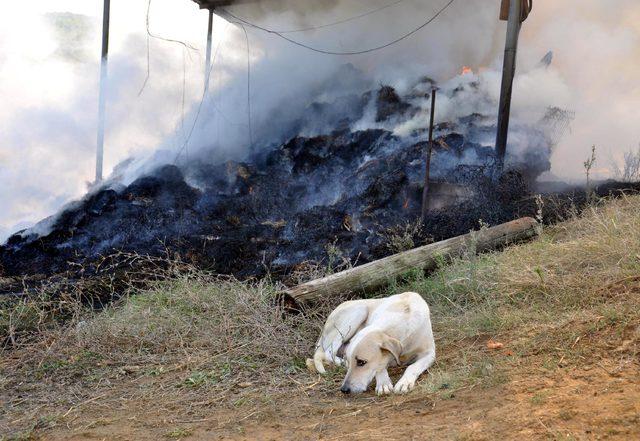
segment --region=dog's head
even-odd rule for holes
[[[402,352],[402,344],[396,339],[391,337],[379,330],[371,330],[365,328],[354,337],[346,348],[346,358],[348,370],[342,386],[341,391],[346,394],[353,393],[360,393],[365,391],[375,376],[388,367],[390,363],[394,361],[400,365],[400,355]]]

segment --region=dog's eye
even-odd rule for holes
[[[361,367],[365,365],[366,365],[367,361],[358,359],[356,359],[356,362],[357,366]]]

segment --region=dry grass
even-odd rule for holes
[[[381,233],[378,233],[383,239],[386,244],[387,249],[392,253],[400,253],[424,245],[429,242],[433,242],[432,238],[426,236],[423,229],[423,225],[420,219],[383,230]]]
[[[0,364],[0,385],[10,394],[30,384],[28,401],[7,400],[12,411],[24,411],[30,400],[33,413],[46,404],[64,408],[90,399],[104,389],[133,378],[145,397],[158,401],[170,399],[189,410],[194,403],[216,406],[258,408],[277,405],[289,393],[305,394],[310,387],[328,394],[335,392],[341,373],[320,380],[305,371],[304,357],[309,356],[327,313],[342,299],[335,299],[301,315],[287,314],[275,300],[275,288],[267,282],[243,283],[190,271],[169,281],[161,281],[99,313],[76,312],[70,325],[47,327],[39,340],[27,348],[6,352]],[[416,270],[381,295],[408,290],[418,291],[430,302],[439,352],[438,361],[421,383],[421,392],[447,399],[461,388],[490,386],[509,381],[509,367],[534,354],[548,370],[565,364],[591,362],[601,348],[612,351],[620,364],[637,363],[640,337],[640,196],[598,203],[580,217],[544,230],[539,240],[492,254],[467,256],[441,268],[428,277]],[[484,345],[489,338],[506,343],[503,351],[488,351]]]
[[[395,288],[401,290],[411,289],[422,293],[431,305],[434,318],[434,330],[440,345],[447,353],[441,357],[424,387],[436,390],[440,384],[454,382],[467,385],[485,381],[492,385],[496,380],[495,365],[498,360],[487,361],[486,351],[478,350],[488,339],[496,339],[508,344],[506,354],[523,357],[543,354],[548,360],[547,367],[565,366],[570,363],[585,363],[603,349],[614,351],[620,364],[637,363],[640,346],[640,196],[596,203],[580,217],[545,229],[539,239],[532,243],[511,247],[503,252],[462,258],[442,268],[428,278],[419,275],[405,285]],[[510,356],[501,360],[507,363],[513,361]]]
[[[287,314],[277,301],[273,286],[263,282],[251,284],[217,278],[198,273],[192,273],[171,281],[159,283],[141,295],[131,297],[122,305],[114,307],[89,321],[78,324],[73,340],[76,345],[84,350],[109,355],[110,360],[119,364],[155,366],[159,369],[169,360],[177,361],[182,360],[189,365],[192,372],[184,380],[184,387],[204,386],[221,392],[231,390],[244,383],[262,386],[278,385],[288,376],[294,376],[305,369],[304,359],[309,353],[320,330],[327,308],[321,308],[304,315]]]
[[[187,410],[194,406],[206,413],[208,406],[252,409],[256,406],[272,407],[277,399],[293,390],[301,390],[317,381],[307,374],[305,360],[312,350],[326,315],[340,300],[313,309],[303,314],[290,314],[277,302],[276,289],[267,282],[243,283],[198,272],[187,272],[174,279],[156,282],[142,292],[124,298],[100,313],[78,305],[79,312],[65,324],[42,319],[40,338],[36,339],[33,326],[29,326],[31,338],[10,350],[6,350],[0,362],[0,395],[11,411],[7,415],[22,414],[31,418],[17,418],[25,436],[44,428],[42,424],[26,424],[37,415],[45,415],[53,424],[98,396],[103,401],[113,400],[113,406],[119,406],[125,399],[113,385],[127,385],[126,400],[162,403],[165,407],[177,401]],[[48,310],[49,301],[39,306],[34,301],[23,303],[24,307],[38,311]],[[14,304],[10,310],[14,320],[25,315],[20,307]],[[338,376],[322,379],[327,389],[335,388]],[[14,429],[0,418],[0,433]]]
[[[0,296],[0,346],[6,347],[13,347],[39,340],[43,335],[55,328],[61,323],[74,321],[87,310],[82,303],[81,296],[77,291],[52,293],[58,291],[54,283],[20,298]]]

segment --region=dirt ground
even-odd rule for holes
[[[132,381],[91,397],[71,408],[47,429],[39,430],[33,438],[48,440],[154,440],[162,439],[217,440],[373,440],[377,439],[398,440],[449,439],[455,440],[530,439],[640,439],[640,371],[637,360],[614,359],[592,360],[574,368],[548,367],[549,360],[533,358],[515,361],[508,370],[508,381],[495,386],[468,388],[437,395],[417,391],[406,396],[376,397],[370,393],[357,397],[342,397],[338,391],[334,394],[314,390],[314,382],[301,388],[300,393],[255,406],[240,405],[237,410],[219,410],[218,403],[226,397],[213,397],[205,402],[192,404],[187,412],[179,400],[163,402],[137,397],[136,389],[144,389],[146,384]]]

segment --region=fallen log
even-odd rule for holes
[[[531,218],[522,218],[514,221],[435,243],[397,254],[360,266],[290,288],[283,293],[298,304],[313,302],[321,298],[334,295],[373,291],[386,285],[391,281],[413,269],[420,268],[426,270],[434,269],[442,258],[449,259],[460,256],[469,251],[482,252],[496,249],[506,245],[524,241],[535,237],[537,233],[537,221]]]

